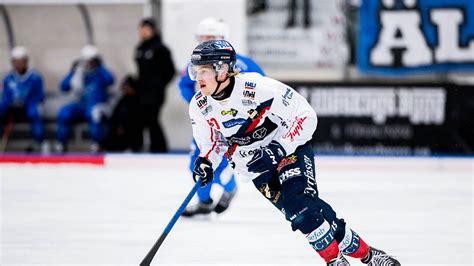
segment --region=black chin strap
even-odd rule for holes
[[[217,92],[223,82],[224,82],[229,78],[226,74],[226,79],[223,81],[219,81],[216,75],[215,79],[217,83],[218,83],[215,90],[214,91],[211,95],[212,96],[216,96],[217,94]]]

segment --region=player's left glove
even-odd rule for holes
[[[193,176],[194,181],[197,182],[200,178],[201,182],[201,186],[203,187],[205,186],[213,180],[214,171],[212,167],[212,163],[207,159],[204,157],[198,157],[196,160],[194,165]]]
[[[286,153],[281,144],[276,141],[272,141],[269,145],[261,149],[256,151],[252,158],[247,164],[248,170],[255,173],[261,173],[267,170],[272,170],[276,168],[282,159],[282,158],[286,156]]]

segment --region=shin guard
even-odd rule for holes
[[[333,259],[337,257],[339,253],[339,248],[337,243],[334,237],[334,233],[331,227],[327,221],[323,221],[325,222],[306,236],[306,237],[310,244],[326,262],[328,262]]]
[[[339,244],[339,248],[343,254],[351,257],[360,259],[365,258],[369,251],[369,246],[360,238],[358,234],[351,230],[350,228],[346,227],[345,235],[343,239]]]

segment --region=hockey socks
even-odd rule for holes
[[[362,239],[359,235],[350,229],[351,228],[346,227],[345,234],[343,239],[339,244],[339,248],[343,254],[351,257],[361,259],[366,257],[369,253],[370,248],[369,247]]]
[[[321,225],[306,236],[306,237],[310,244],[327,263],[338,256],[339,252],[339,247],[334,237],[334,232],[328,222],[324,221],[322,225]]]

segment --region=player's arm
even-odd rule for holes
[[[8,76],[4,78],[3,83],[3,90],[1,100],[3,106],[7,106],[12,102],[12,98],[13,98],[11,89],[8,86],[8,80],[9,80]]]
[[[195,102],[194,97],[190,104],[189,113],[190,117],[193,131],[193,136],[201,152],[199,156],[207,158],[212,164],[214,169],[216,169],[222,159],[222,156],[225,151],[225,143],[222,138],[220,133],[217,129],[215,125],[212,121],[212,117],[208,122],[205,117],[201,113]]]
[[[275,140],[280,143],[286,152],[286,154],[290,154],[294,152],[298,146],[302,145],[311,140],[314,132],[317,126],[317,116],[314,110],[304,97],[287,85],[276,81],[276,89],[274,93],[274,100],[269,111],[281,119],[284,126],[284,133],[281,138]]]
[[[212,181],[214,172],[222,160],[222,156],[226,146],[221,134],[217,129],[215,124],[211,121],[207,121],[200,111],[196,104],[194,97],[190,104],[189,113],[193,131],[193,136],[199,148],[201,153],[194,163],[193,178],[196,182],[199,178],[202,182],[202,185],[205,185]]]
[[[60,90],[64,92],[68,92],[71,88],[71,80],[74,73],[74,71],[72,71],[67,74],[67,75],[62,81],[60,84]]]

